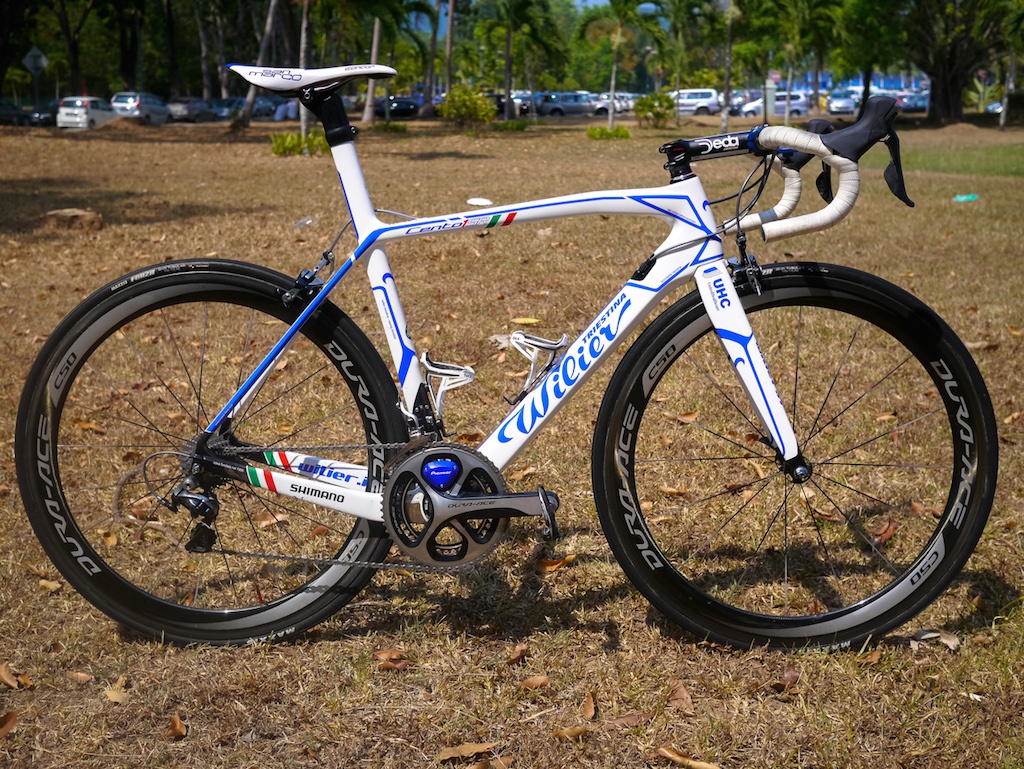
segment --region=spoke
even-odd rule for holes
[[[832,506],[843,518],[852,531],[862,540],[893,575],[898,577],[901,572],[878,547],[876,542],[859,527],[856,522],[827,492],[818,482],[812,479],[815,488],[822,493]],[[839,486],[847,488],[855,493],[862,493],[843,484],[839,484],[825,476],[819,476]],[[863,495],[870,499],[875,499],[869,495]],[[890,507],[887,503],[882,503]]]
[[[745,446],[740,442],[707,427],[697,420],[692,420],[684,419],[683,416],[663,407],[659,404],[651,404],[657,409],[670,418],[685,424],[692,425],[724,442],[732,445],[745,452],[754,453],[757,458],[770,459],[770,457],[757,451],[752,447]]]
[[[712,386],[732,407],[751,428],[755,432],[761,435],[761,430],[759,426],[753,422],[750,418],[725,391],[715,378],[691,357],[687,349],[683,354],[697,370]]]
[[[823,425],[816,431],[809,433],[806,443],[808,443],[819,434],[827,427],[832,424],[859,402],[865,398],[886,381],[909,361],[914,358],[909,354],[905,359],[895,366],[887,373]]]
[[[753,482],[744,486],[752,486],[760,481],[761,485],[750,498],[746,500],[735,512],[730,515],[713,531],[707,536],[701,544],[692,551],[684,561],[682,565],[688,564],[692,559],[705,550],[710,550],[710,545],[713,539],[717,538],[724,530],[728,524],[735,520],[769,484],[778,474]],[[685,509],[722,495],[717,494],[666,512],[666,514]],[[734,493],[734,491],[725,491],[724,493]]]
[[[937,409],[910,420],[878,434],[858,444],[848,448],[829,458],[821,461],[821,464],[837,464],[835,460],[852,452],[862,448],[874,442],[887,437],[896,432],[901,432],[913,425],[938,413],[941,413],[941,409]]]
[[[200,427],[199,418],[201,407],[200,386],[198,386],[193,378],[190,368],[184,359],[184,355],[165,312],[160,308],[159,313],[170,338],[172,346],[177,355],[178,359],[181,364],[183,373],[186,378],[191,389],[196,398],[197,406],[196,425]],[[187,413],[190,409],[174,395],[175,399]],[[200,382],[202,375],[202,358],[200,358]],[[205,303],[204,304],[204,317],[207,311]],[[205,327],[203,336],[205,341]]]
[[[125,330],[121,329],[117,336],[132,350],[139,362],[143,364],[175,401],[184,413],[188,413],[189,409],[174,391],[147,355],[129,337]],[[160,310],[161,319],[170,334],[172,345],[177,353],[186,377],[191,381],[188,370],[163,311]]]
[[[818,422],[821,417],[839,378],[843,367],[849,356],[858,335],[863,325],[863,320],[855,328],[841,360],[836,368],[825,397],[820,406],[817,414],[808,433],[808,437],[805,442],[805,446],[817,433],[817,428]]]

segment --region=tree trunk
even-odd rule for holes
[[[446,27],[445,56],[446,56],[446,73],[445,86],[446,94],[451,91],[452,81],[453,33],[455,9],[455,5],[454,0],[448,0],[448,13]]]
[[[730,1],[726,10],[726,40],[724,74],[723,106],[721,112],[720,133],[727,133],[730,115],[729,111],[731,103],[731,79],[732,57],[732,22],[733,8]]]
[[[437,76],[435,63],[436,59],[437,45],[442,0],[436,0],[435,9],[435,17],[432,24],[428,58],[424,81],[424,98],[419,113],[419,117],[433,117],[433,100]]]
[[[96,0],[88,0],[74,28],[68,14],[68,10],[65,0],[59,0],[55,9],[59,25],[67,44],[70,75],[70,83],[73,93],[80,94],[86,94],[81,71],[80,56],[80,38],[82,29],[87,18],[94,6]]]
[[[278,0],[270,0],[263,35],[260,41],[259,51],[257,57],[256,66],[259,67],[265,66],[267,52],[274,28],[274,25],[278,2]],[[247,92],[244,110],[247,119],[251,119],[253,111],[253,107],[256,95],[256,87],[251,84]]]
[[[299,52],[299,66],[301,70],[308,66],[308,51],[309,45],[308,40],[310,0],[303,0],[303,7],[300,33]],[[304,138],[308,135],[310,123],[310,111],[304,107],[299,106],[300,126],[300,134]]]
[[[367,85],[366,99],[362,118],[362,122],[366,125],[372,125],[374,121],[374,107],[375,79],[369,78]],[[382,26],[381,19],[375,16],[373,29],[371,49],[371,64],[378,64],[379,49]]]
[[[505,92],[504,116],[506,120],[511,120],[515,117],[514,110],[514,104],[511,93],[512,89],[512,80],[513,60],[512,62],[513,31],[510,23],[506,22],[505,56],[504,69],[504,94]]]
[[[871,81],[873,71],[873,67],[868,67],[862,74],[864,86],[858,110],[857,119],[859,120],[863,115],[866,103],[870,95]]]
[[[999,116],[999,131],[1005,131],[1008,112],[1010,104],[1010,93],[1014,79],[1015,58],[1014,53],[1011,49],[1008,55],[1003,98],[1002,101],[1002,109]]]
[[[213,97],[213,80],[210,65],[210,54],[206,29],[205,20],[200,11],[200,0],[193,0],[193,7],[200,45],[200,69],[202,81],[202,99],[208,103]]]
[[[181,95],[181,69],[177,51],[176,26],[172,0],[164,0],[164,12],[168,45],[167,49],[169,77],[169,94],[172,98]]]

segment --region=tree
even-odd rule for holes
[[[1006,0],[913,0],[906,18],[907,52],[912,62],[931,78],[930,108],[933,118],[942,121],[960,121],[963,116],[963,93],[977,70],[995,59],[996,53],[1005,50],[1004,35],[1004,20],[1010,7]]]
[[[69,8],[68,0],[58,0],[52,9],[57,19],[67,47],[71,81],[71,90],[78,95],[84,92],[83,79],[80,60],[81,36],[85,23],[95,4],[95,0],[87,0],[81,3],[74,3],[75,8]]]
[[[657,40],[663,40],[663,29],[658,25],[656,16],[640,12],[640,6],[650,4],[640,0],[610,0],[609,5],[589,8],[584,12],[577,29],[577,39],[586,40],[590,30],[601,25],[611,25],[609,34],[612,50],[612,63],[609,88],[610,102],[608,113],[608,130],[614,129],[616,79],[620,50],[629,29],[646,31]],[[659,9],[662,1],[657,0],[654,4]]]
[[[30,26],[33,9],[29,0],[0,0],[0,86],[4,83],[8,69],[22,58],[29,48],[25,47],[24,51],[20,50],[22,46],[15,44],[19,41],[20,33]]]
[[[897,63],[906,49],[906,33],[901,17],[905,11],[907,0],[844,0],[839,14],[838,31],[838,42],[834,62],[839,71],[856,72],[862,75],[865,89],[861,99],[861,113],[869,96],[872,75],[876,68],[885,69]]]
[[[505,118],[510,119],[516,117],[516,110],[512,95],[514,44],[517,36],[525,36],[533,45],[551,56],[564,55],[548,0],[497,0],[497,21],[504,29],[504,72]]]

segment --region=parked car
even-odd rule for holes
[[[903,100],[900,106],[903,113],[908,114],[927,114],[929,107],[930,93],[916,93],[908,96]]]
[[[417,100],[407,97],[391,96],[387,99],[380,99],[375,102],[374,107],[374,115],[383,119],[386,115],[391,119],[408,119],[415,118],[418,114],[420,106]],[[385,110],[387,103],[387,113]]]
[[[677,110],[681,114],[704,115],[716,114],[722,110],[718,91],[710,88],[702,89],[683,89],[673,93]]]
[[[740,116],[742,113],[742,109],[745,105],[762,98],[763,92],[759,89],[745,89],[747,90],[731,91],[731,101],[728,113],[732,116]]]
[[[797,93],[777,92],[775,96],[774,116],[785,116],[787,100],[789,104],[789,114],[792,118],[808,114],[809,108],[809,102],[805,94]],[[742,116],[747,117],[761,116],[764,110],[763,98],[754,101],[744,106],[741,111]]]
[[[171,98],[167,104],[170,114],[170,118],[177,121],[198,122],[215,120],[218,116],[209,104],[199,97],[184,96]]]
[[[75,96],[62,99],[59,105],[56,120],[57,128],[92,128],[110,121],[119,116],[109,102],[98,97],[88,96]]]
[[[136,118],[147,124],[167,123],[170,118],[170,110],[163,100],[153,94],[134,91],[117,92],[111,100],[111,105],[119,116]]]
[[[605,92],[598,95],[594,100],[595,101],[594,114],[598,116],[607,116],[610,108],[611,100],[610,93]],[[627,103],[623,98],[621,94],[617,93],[616,94],[614,107],[616,114],[623,112],[628,108]]]
[[[273,100],[265,96],[256,96],[254,102],[252,114],[254,118],[263,117],[273,117],[277,106]]]
[[[496,115],[499,118],[504,118],[505,114],[505,94],[498,92],[485,92],[484,97],[493,102],[497,110]],[[518,117],[527,114],[529,110],[529,104],[519,96],[513,93],[514,112]]]
[[[30,112],[18,106],[10,99],[4,98],[0,100],[0,124],[23,125],[29,125],[30,121]]]
[[[594,116],[597,103],[593,99],[593,94],[586,92],[545,92],[538,95],[536,100],[537,114],[543,116],[550,116],[557,117],[569,115],[580,116]]]
[[[826,106],[826,111],[831,115],[850,114],[854,114],[857,108],[858,98],[854,91],[850,89],[835,89],[828,94]]]
[[[34,126],[55,126],[60,103],[60,99],[54,99],[44,106],[38,106],[31,111],[30,116],[30,123]]]
[[[232,115],[243,110],[245,105],[245,99],[236,97],[225,97],[211,100],[210,105],[216,115],[217,119],[230,119]]]

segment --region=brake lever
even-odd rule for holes
[[[914,202],[909,198],[906,190],[901,161],[899,141],[897,134],[893,128],[884,142],[890,154],[890,162],[883,175],[892,193],[909,207],[914,207]]]

